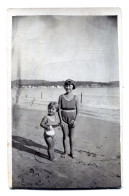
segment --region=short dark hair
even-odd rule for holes
[[[57,102],[51,102],[48,104],[48,108],[50,108],[55,107],[57,112],[58,111],[59,107]]]
[[[69,79],[64,82],[64,87],[68,85],[73,85],[73,89],[75,89],[76,88],[75,83],[73,80]]]

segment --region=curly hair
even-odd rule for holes
[[[48,104],[48,108],[52,108],[55,107],[57,112],[58,112],[59,108],[59,106],[57,102],[51,102]]]

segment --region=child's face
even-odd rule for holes
[[[65,85],[65,87],[64,87],[67,93],[71,92],[73,89],[73,85]]]
[[[48,114],[52,116],[53,115],[56,113],[56,109],[53,105],[53,107],[48,108]]]

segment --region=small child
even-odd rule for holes
[[[55,130],[52,128],[55,128],[59,126],[59,121],[57,116],[56,113],[58,110],[58,104],[55,102],[50,102],[48,106],[48,114],[45,116],[43,118],[40,124],[41,127],[44,128],[44,138],[48,146],[48,150],[49,160],[52,161],[56,160],[56,157],[55,159],[54,154],[55,138]]]

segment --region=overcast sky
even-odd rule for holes
[[[105,82],[119,80],[118,50],[117,39],[117,18],[108,16],[41,16],[13,16],[12,33],[12,80],[21,79],[36,79],[56,81],[59,80],[64,80],[70,78],[74,80],[95,81]]]

